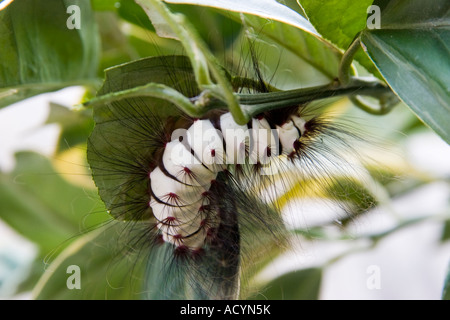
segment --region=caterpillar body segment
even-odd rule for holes
[[[165,144],[160,164],[149,173],[151,199],[149,203],[157,220],[157,226],[161,233],[163,240],[176,246],[194,250],[200,249],[208,240],[208,236],[214,233],[211,231],[220,227],[220,213],[210,209],[210,202],[211,196],[218,197],[222,195],[212,194],[219,188],[212,188],[219,173],[226,171],[228,178],[232,178],[232,167],[243,165],[255,168],[254,173],[258,174],[259,170],[270,163],[275,157],[291,155],[299,150],[299,140],[305,132],[305,120],[293,114],[283,125],[272,124],[262,116],[253,119],[246,125],[237,125],[228,111],[213,119],[194,119],[190,125],[183,134],[172,135],[172,140]],[[249,184],[245,181],[242,186]]]

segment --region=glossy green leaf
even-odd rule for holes
[[[262,292],[255,297],[256,299],[275,300],[319,300],[320,289],[322,278],[322,269],[318,268],[309,268],[311,269],[306,269],[290,272],[279,277],[269,282],[262,291]]]
[[[235,0],[229,0],[225,1],[217,0],[165,0],[169,3],[180,4],[188,4],[213,7],[228,11],[239,12],[258,16],[267,19],[275,20],[287,24],[294,26],[304,31],[312,34],[316,36],[319,36],[317,32],[308,20],[288,7],[275,1],[269,0],[249,0],[245,1]]]
[[[86,0],[63,0],[51,1],[26,0],[12,2],[8,7],[0,12],[0,55],[1,59],[0,72],[0,108],[28,97],[41,93],[56,90],[74,84],[91,84],[96,75],[99,57],[99,41],[94,16],[90,6],[90,2]],[[79,28],[69,29],[68,26],[78,17],[80,22]],[[79,17],[73,11],[67,9],[73,4],[79,9]]]
[[[409,1],[396,0],[390,2],[381,13],[381,29],[364,31],[362,35],[362,41],[368,53],[393,91],[403,100],[422,121],[430,127],[448,143],[450,143],[450,57],[450,3],[445,0],[435,0],[432,5],[419,0]],[[386,2],[381,0],[380,5]]]
[[[367,8],[372,4],[373,0],[355,1],[346,0],[342,1],[336,0],[297,0],[307,15],[310,21],[320,33],[322,35],[340,48],[345,49],[349,46],[357,33],[366,27],[366,16]]]
[[[356,35],[362,30],[366,28],[367,12],[368,7],[372,4],[373,0],[363,0],[359,1],[345,0],[297,0],[302,7],[310,20],[320,34],[342,50],[346,50],[352,42]],[[369,71],[378,76],[378,71],[364,52],[360,49],[355,56],[355,59]]]

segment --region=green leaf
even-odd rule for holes
[[[33,290],[33,298],[41,300],[114,300],[137,299],[141,297],[142,268],[136,255],[128,255],[127,259],[123,259],[123,252],[119,252],[119,235],[124,232],[123,226],[116,224],[112,224],[90,232],[80,237],[62,252],[48,267]],[[70,272],[69,266],[79,266],[79,289],[70,289],[66,283],[75,283],[76,279],[72,280],[68,278],[76,273]]]
[[[120,5],[117,11],[121,18],[125,19],[127,21],[152,31],[156,31],[149,20],[144,10],[134,1],[125,0],[121,0]]]
[[[282,73],[284,78],[277,81],[290,81],[296,88],[300,87],[328,83],[337,77],[339,64],[342,54],[335,48],[328,43],[312,35],[290,25],[276,21],[272,21],[268,22],[258,16],[245,15],[245,23],[252,28],[254,37],[259,39],[259,41],[269,43],[267,51],[272,50],[276,52],[272,58],[277,58],[277,53],[283,52],[282,60],[293,61],[297,61],[294,63],[290,62],[289,67],[292,73]],[[270,47],[276,44],[277,46],[276,50]],[[239,19],[238,14],[235,18]]]
[[[320,289],[322,278],[322,269],[318,268],[310,268],[291,272],[283,275],[269,282],[265,287],[262,292],[255,297],[255,299],[274,300],[319,300]]]
[[[304,10],[308,17],[319,33],[339,48],[345,50],[349,47],[356,35],[362,30],[366,28],[367,11],[368,7],[372,4],[373,0],[351,1],[353,0],[297,0]],[[361,50],[355,54],[355,59],[370,72],[378,76],[378,71],[364,52]]]
[[[106,214],[91,214],[96,211],[101,212],[102,204],[99,200],[94,190],[87,190],[72,185],[65,181],[53,168],[46,158],[33,153],[18,153],[17,158],[17,164],[15,170],[9,174],[0,174],[0,202],[2,206],[0,213],[0,218],[25,237],[36,243],[40,248],[42,257],[61,246],[67,244],[65,242],[88,226],[80,224],[81,220],[90,225],[98,223],[107,218]]]
[[[186,56],[161,56],[159,57],[145,58],[120,65],[105,70],[105,80],[102,87],[98,91],[97,96],[101,96],[112,92],[116,92],[141,86],[151,82],[168,85],[179,91],[189,97],[194,96],[198,93],[198,89],[191,83],[195,80],[192,71],[191,65]],[[173,111],[165,110],[162,108],[154,108],[154,111],[159,113],[161,116],[173,114]]]
[[[56,90],[70,85],[91,83],[96,75],[99,56],[99,41],[94,16],[90,6],[90,2],[86,0],[59,0],[51,1],[25,0],[12,2],[8,7],[0,12],[0,54],[2,61],[0,68],[0,108],[31,96],[41,93]],[[77,5],[80,9],[80,29],[68,29],[67,22],[72,15],[66,11],[69,5]]]
[[[407,1],[395,0],[389,2],[381,14],[381,30],[365,30],[362,34],[362,41],[368,53],[393,91],[403,100],[422,121],[430,127],[448,143],[450,143],[450,132],[449,128],[450,118],[450,61],[449,57],[450,47],[450,3],[445,0],[435,0],[432,6],[419,0]],[[375,6],[379,1],[374,1]]]
[[[314,35],[320,37],[317,32],[308,20],[288,7],[272,0],[248,0],[244,1],[238,0],[230,0],[226,1],[216,0],[166,0],[166,2],[176,4],[188,4],[213,7],[228,11],[239,12],[245,13],[258,16],[267,19],[275,20],[283,23],[288,24]]]
[[[221,10],[224,16],[244,25],[245,29],[257,41],[259,50],[266,52],[265,56],[261,58],[264,64],[270,63],[263,58],[275,60],[271,62],[276,67],[280,62],[280,52],[283,53],[282,61],[296,61],[289,64],[290,73],[279,72],[284,76],[279,82],[288,83],[294,83],[295,87],[313,85],[319,83],[328,83],[336,77],[339,64],[342,54],[334,47],[314,32],[310,33],[308,30],[289,20],[283,13],[288,10],[287,16],[304,21],[303,17],[286,7],[273,1],[269,1],[270,5],[262,6],[258,3],[254,8],[247,2],[237,1],[241,3],[230,9],[232,2],[210,2],[200,1],[199,5],[211,5]],[[183,13],[191,20],[196,20],[197,15],[190,15],[185,8],[189,6],[173,5],[169,7],[174,11]],[[169,1],[173,3],[197,3],[197,1]],[[244,15],[233,11],[243,10]],[[270,14],[270,21],[266,18]],[[241,57],[246,55],[240,52]]]
[[[95,126],[88,142],[88,161],[91,167],[95,183],[99,189],[99,193],[107,208],[116,219],[148,219],[152,214],[147,202],[142,200],[148,198],[148,177],[140,167],[149,168],[153,160],[152,154],[155,150],[155,145],[144,145],[151,131],[160,126],[163,120],[170,116],[177,116],[181,113],[174,105],[165,100],[146,97],[126,99],[93,107]],[[99,96],[140,86],[149,83],[164,84],[176,89],[188,96],[195,96],[198,90],[195,86],[195,79],[188,59],[183,56],[163,56],[144,59],[121,65],[107,70],[104,84],[99,91]],[[137,217],[136,211],[140,213]]]

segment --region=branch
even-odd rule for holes
[[[368,81],[360,79],[354,78],[351,83],[347,85],[337,84],[332,84],[314,87],[266,93],[246,94],[236,94],[242,109],[248,121],[253,117],[263,112],[306,103],[316,100],[333,97],[344,96],[350,96],[363,95],[378,98],[387,94],[393,94],[390,88],[379,82]],[[204,99],[204,96],[199,96],[191,99],[191,102],[202,105],[202,109],[207,110],[226,108],[226,104],[222,101],[215,99]],[[198,103],[202,97],[204,103]]]

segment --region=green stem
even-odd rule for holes
[[[338,75],[339,81],[344,85],[348,85],[351,81],[353,72],[350,72],[353,60],[356,53],[359,49],[361,44],[360,38],[360,34],[357,34],[357,35],[343,56],[341,62],[339,66]]]
[[[357,79],[353,79],[352,83],[347,86],[332,84],[308,88],[294,89],[293,90],[251,94],[233,94],[239,102],[242,115],[240,123],[248,123],[251,118],[263,112],[306,103],[311,101],[333,97],[344,96],[363,95],[376,97],[378,98],[391,93],[390,88],[385,86],[378,82],[373,82]],[[149,84],[121,91],[111,93],[95,98],[83,104],[84,107],[92,107],[98,105],[109,103],[128,98],[147,96],[163,99],[172,103],[189,116],[196,117],[200,117],[208,110],[229,108],[227,102],[209,95],[208,91],[204,91],[198,96],[190,99],[185,96],[176,90],[163,84],[149,83]]]
[[[391,92],[389,88],[377,82],[371,82],[355,79],[349,86],[337,86],[333,84],[314,87],[266,93],[250,94],[236,94],[239,99],[241,107],[245,114],[247,122],[254,116],[263,112],[305,103],[315,100],[339,96],[361,94],[376,97]],[[208,110],[227,107],[222,101],[215,100],[211,100],[206,107]]]
[[[373,104],[359,96],[350,96],[349,98],[352,103],[359,108],[364,111],[370,114],[377,115],[384,115],[390,112],[396,104],[401,101],[392,93],[389,95],[391,96],[389,100],[385,102],[383,98],[384,97],[380,97],[379,104]]]
[[[110,93],[90,100],[82,105],[86,107],[93,107],[99,105],[110,103],[123,99],[137,97],[148,96],[163,99],[172,103],[175,105],[188,115],[194,117],[199,117],[204,113],[204,109],[199,109],[197,105],[193,104],[188,98],[176,90],[162,84],[150,83],[148,84],[117,92]]]
[[[350,99],[354,105],[366,112],[376,115],[384,115],[391,111],[392,109],[399,101],[398,97],[391,91],[376,96],[379,102],[378,104],[374,104],[369,101],[365,100],[357,94],[353,95],[350,95]],[[346,86],[352,83],[355,79],[354,72],[352,69],[352,64],[355,55],[361,46],[360,33],[358,33],[344,54],[340,63],[338,73],[338,79],[342,85]]]

